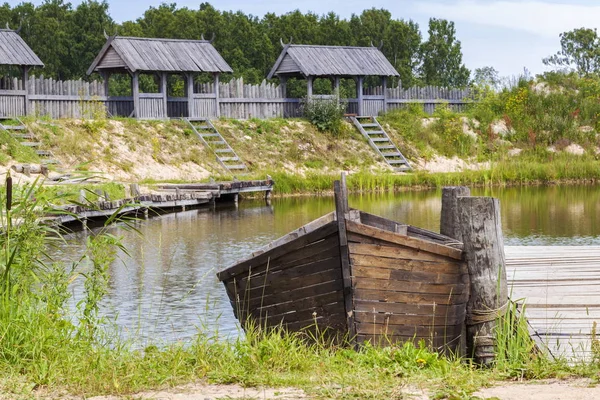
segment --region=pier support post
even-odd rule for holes
[[[265,201],[266,205],[271,205],[271,198],[272,194],[270,190],[266,190],[268,191],[265,191]]]
[[[467,304],[467,347],[468,355],[472,356],[475,362],[482,365],[489,365],[493,362],[495,355],[494,337],[497,317],[505,313],[508,305],[508,292],[506,276],[503,235],[501,230],[500,207],[498,199],[486,197],[457,197],[457,204],[459,212],[460,232],[464,246],[464,252],[470,279],[470,297]]]
[[[460,186],[453,186],[451,187],[444,187],[442,190],[442,205],[440,221],[440,233],[451,238],[455,239],[460,242],[463,242],[462,238],[461,225],[459,219],[458,197],[465,196],[470,196],[470,190],[468,187]],[[460,357],[465,357],[467,354],[467,344],[466,340],[467,336],[467,327],[464,323],[461,332],[459,345],[457,347],[457,352]]]
[[[138,198],[136,197],[140,196],[140,192],[139,185],[135,183],[132,183],[130,186],[131,196],[134,198]]]

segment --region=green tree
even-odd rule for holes
[[[456,30],[453,22],[442,19],[431,18],[429,21],[429,39],[421,45],[422,61],[421,73],[425,84],[449,87],[462,87],[467,85],[469,81],[470,72],[465,66],[462,61],[461,43],[456,38]]]
[[[566,32],[560,34],[560,38],[561,50],[555,54],[543,60],[544,64],[549,66],[562,67],[569,69],[574,69],[579,75],[587,75],[600,71],[600,40],[596,29],[582,28]]]
[[[499,88],[501,82],[498,71],[494,67],[490,66],[483,67],[474,69],[474,74],[472,84],[481,87],[489,86],[490,88],[497,89]]]

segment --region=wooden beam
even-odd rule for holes
[[[383,112],[386,113],[388,104],[387,103],[387,77],[383,76],[385,77],[382,77],[383,98],[384,98],[383,108]]]
[[[314,77],[310,76],[307,79],[307,96],[308,98],[312,97],[313,93],[313,83]]]
[[[160,75],[160,91],[162,95],[162,101],[164,112],[163,118],[168,118],[168,96],[167,77],[167,73],[163,71]]]
[[[364,115],[363,114],[363,81],[364,77],[359,75],[357,85],[357,93],[358,109],[357,114],[360,116]]]
[[[282,98],[286,98],[287,94],[287,77],[283,76],[281,76],[279,77],[280,81],[280,91],[281,89]]]
[[[340,95],[339,88],[340,90],[340,78],[339,76],[335,76],[333,80],[333,90],[335,95],[336,95],[337,100],[337,104],[339,105],[341,96]]]
[[[469,273],[471,293],[467,305],[467,354],[472,357],[476,363],[488,366],[493,364],[495,356],[495,337],[496,321],[499,315],[505,314],[508,303],[508,293],[504,249],[503,235],[501,230],[500,207],[498,199],[486,197],[459,197],[457,201],[461,231],[464,244],[464,256]]]
[[[186,89],[188,105],[188,117],[190,118],[197,117],[194,112],[194,101],[193,97],[194,93],[194,84],[193,73],[187,73],[186,76]]]
[[[348,211],[348,202],[345,178],[345,174],[342,174],[342,181],[334,181],[334,187],[335,201],[339,240],[339,246],[343,284],[344,301],[346,316],[345,314],[347,328],[348,338],[354,341],[356,333],[356,327],[354,321],[353,290],[352,285],[352,276],[346,227],[346,214]]]
[[[215,102],[215,115],[217,118],[220,117],[220,109],[219,82],[219,73],[215,73],[214,76],[214,82]]]
[[[109,81],[111,74],[110,72],[106,71],[100,71],[100,74],[103,80],[104,96],[108,97],[109,95]]]
[[[135,118],[139,119],[140,117],[140,108],[139,85],[139,73],[140,72],[136,71],[133,73],[132,80],[132,91],[134,106],[133,115],[134,113]]]
[[[28,83],[29,77],[28,75],[29,71],[29,67],[24,65],[23,70],[23,88],[25,89],[24,104],[24,115],[28,116],[29,112],[29,90]]]

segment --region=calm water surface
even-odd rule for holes
[[[252,251],[320,216],[334,209],[333,199],[329,197],[274,199],[272,206],[265,206],[263,201],[242,201],[238,208],[231,206],[189,211],[164,215],[139,222],[138,227],[143,236],[116,225],[110,228],[111,233],[121,236],[130,255],[121,254],[111,267],[110,291],[102,306],[102,313],[114,321],[124,337],[137,338],[140,345],[190,339],[200,330],[217,331],[224,336],[235,336],[239,332],[223,287],[216,279],[215,272],[246,256]],[[474,190],[472,194],[498,197],[501,202],[502,220],[506,245],[600,245],[600,186],[555,186],[545,187]],[[438,231],[441,206],[441,191],[423,191],[388,194],[370,194],[350,197],[350,206],[402,222]],[[68,238],[68,243],[58,254],[62,259],[75,259],[81,252],[86,239],[86,233],[75,233]],[[81,299],[83,283],[78,279],[73,286],[74,300]]]

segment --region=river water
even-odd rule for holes
[[[130,255],[121,253],[110,269],[111,278],[109,292],[102,304],[102,314],[114,323],[123,337],[135,339],[139,346],[189,340],[200,331],[225,337],[235,337],[239,331],[223,286],[215,277],[216,271],[228,266],[269,242],[334,209],[333,197],[300,197],[296,198],[274,199],[269,207],[262,201],[241,201],[238,208],[233,205],[168,214],[135,223],[139,233],[115,224],[107,229],[110,233],[120,236]],[[503,228],[506,245],[600,245],[600,185],[475,189],[472,193],[500,198]],[[441,203],[441,191],[414,191],[394,193],[353,195],[348,199],[351,207],[438,232]],[[54,254],[65,261],[76,259],[83,251],[87,233],[79,232],[68,236],[66,245]],[[82,297],[83,279],[77,279],[72,286],[74,302]]]

